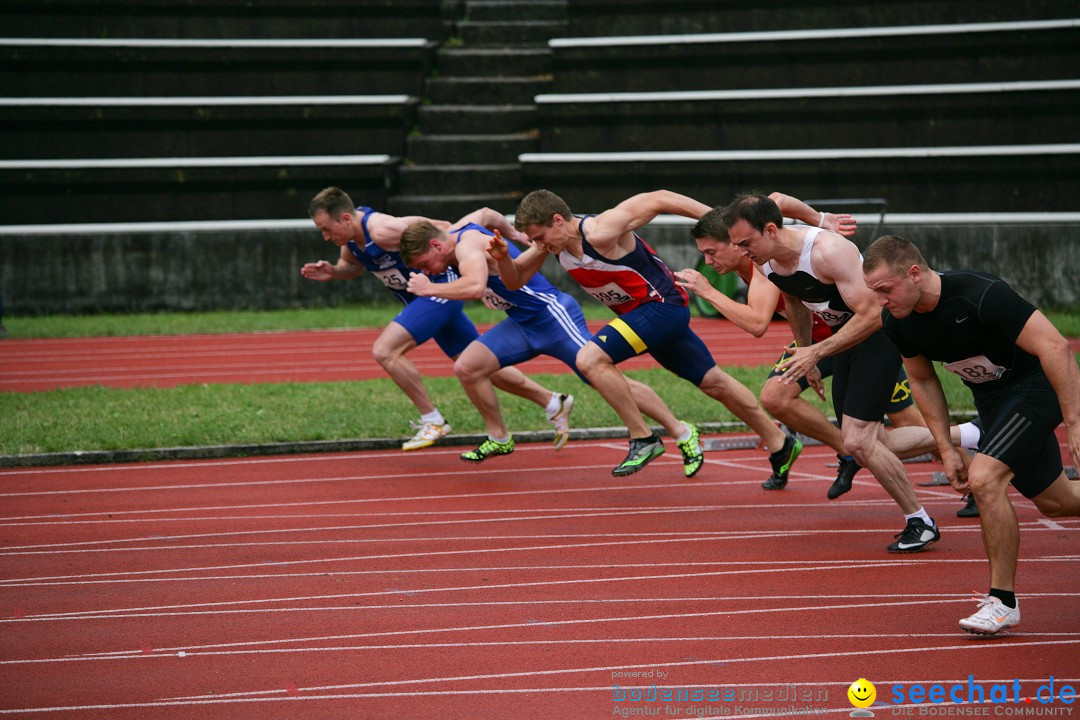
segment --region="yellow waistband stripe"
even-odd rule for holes
[[[617,318],[608,325],[618,332],[630,345],[637,353],[643,352],[647,349],[646,345],[633,329],[620,318]]]

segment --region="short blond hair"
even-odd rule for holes
[[[431,240],[440,236],[441,231],[425,219],[409,225],[401,235],[399,252],[405,265],[410,265],[415,258],[426,253],[430,248]]]
[[[878,238],[868,247],[863,256],[863,273],[867,274],[872,272],[884,265],[897,274],[904,274],[911,266],[918,266],[924,272],[928,272],[929,268],[922,254],[914,244],[902,237],[893,235],[887,235]]]

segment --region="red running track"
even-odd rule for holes
[[[986,588],[988,574],[976,520],[957,519],[958,497],[946,487],[917,488],[925,505],[943,526],[943,539],[924,554],[898,557],[883,550],[903,522],[898,510],[864,471],[844,499],[827,502],[831,452],[810,447],[794,467],[788,490],[769,493],[758,487],[769,469],[762,451],[711,452],[702,473],[688,482],[671,452],[631,478],[613,478],[608,471],[624,454],[623,442],[575,442],[559,453],[535,443],[476,467],[458,461],[459,448],[168,463],[0,471],[0,669],[0,715],[31,718],[275,720],[279,718],[612,718],[631,708],[667,717],[756,718],[790,709],[840,720],[851,711],[845,689],[859,677],[877,684],[877,718],[892,718],[893,685],[966,684],[1019,686],[1023,698],[1045,684],[1080,686],[1080,518],[1048,520],[1015,495],[1023,542],[1018,580],[1024,625],[1006,636],[984,641],[959,632],[956,621],[976,609],[967,593]],[[698,702],[619,701],[619,693],[651,692],[702,692]],[[990,718],[1040,705],[981,706]],[[908,465],[913,481],[927,481],[933,465]],[[934,709],[971,711],[950,703]]]
[[[0,342],[0,391],[26,392],[76,386],[95,385],[114,387],[162,387],[198,383],[332,382],[387,377],[371,356],[371,347],[380,329],[358,329],[270,333],[59,339],[11,339]],[[787,323],[774,323],[762,338],[754,338],[728,321],[694,318],[691,325],[707,344],[720,365],[760,365],[774,362],[791,338]],[[412,351],[408,356],[426,376],[452,376],[452,364],[432,341]],[[520,366],[527,373],[568,373],[568,368],[556,359],[541,357]],[[643,355],[620,365],[628,369],[657,367],[651,357]],[[605,324],[596,320],[588,325],[594,332]]]

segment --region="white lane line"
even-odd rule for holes
[[[546,467],[532,467],[483,470],[479,469],[470,469],[458,471],[405,472],[374,475],[354,475],[331,477],[250,481],[107,488],[90,488],[27,492],[21,493],[0,493],[0,497],[20,497],[106,493],[157,491],[198,490],[237,487],[254,487],[276,485],[346,482],[360,482],[367,483],[378,480],[396,479],[439,480],[450,478],[499,475],[519,475],[527,473],[551,473],[554,468],[562,472],[605,468],[609,468],[610,464],[560,466],[556,468]],[[411,498],[367,498],[357,502],[386,502],[411,499],[415,500],[466,497],[471,495],[448,495],[444,496],[418,496]],[[554,492],[553,491],[519,491],[506,494],[534,494],[538,492]],[[566,489],[559,492],[575,492],[588,491],[583,489]],[[600,487],[590,491],[605,491],[610,488]],[[485,493],[474,493],[473,497],[485,497]]]
[[[250,563],[125,571],[71,575],[14,578],[0,579],[0,587],[13,586],[50,580],[63,580],[151,575],[245,568],[282,567],[301,565],[406,558],[421,559],[441,556],[542,551],[621,546],[655,545],[677,543],[733,541],[770,538],[804,537],[808,534],[827,535],[883,533],[887,531],[876,529],[836,529],[832,530],[798,531],[739,531],[713,536],[646,540],[610,541],[605,542],[496,547],[485,547],[450,550],[316,558]],[[214,549],[234,547],[232,543],[217,545],[204,545],[194,546],[202,549]],[[974,526],[961,530],[965,532],[977,532],[978,528]],[[449,538],[427,539],[445,544]],[[176,549],[169,545],[154,549]],[[383,542],[377,539],[358,542]],[[501,536],[499,540],[507,540],[513,537]]]
[[[277,464],[289,464],[302,463],[306,465],[324,462],[340,463],[355,460],[360,461],[373,459],[402,458],[401,450],[377,450],[370,451],[298,456],[282,456],[266,458],[246,458],[215,460],[202,460],[167,463],[135,464],[84,467],[74,466],[39,468],[15,468],[0,470],[0,478],[40,474],[65,475],[69,474],[143,472],[150,470],[178,470],[186,472],[205,467],[226,467]],[[408,457],[419,457],[456,454],[453,450],[442,448],[410,451]],[[576,441],[566,449],[582,449],[602,446],[600,442]],[[514,452],[551,452],[549,448],[537,446],[524,445],[518,447]]]
[[[110,578],[115,579],[132,576],[157,575],[249,568],[284,567],[301,565],[388,559],[410,558],[415,559],[441,556],[468,555],[482,553],[500,553],[565,550],[569,549],[670,544],[677,543],[718,541],[734,539],[745,539],[746,537],[709,536],[703,537],[598,542],[590,543],[569,543],[549,545],[532,545],[517,547],[479,548],[474,549],[352,556],[322,558],[311,558],[289,561],[273,561],[178,568],[162,568],[149,570],[108,572],[21,578],[5,578],[0,581],[0,587],[14,587],[51,580],[75,580],[93,578]],[[752,539],[762,537],[783,537],[783,535],[755,535],[748,536]]]
[[[700,659],[672,662],[660,662],[638,665],[622,665],[570,668],[524,672],[481,674],[474,675],[393,680],[358,683],[350,683],[302,688],[300,692],[318,692],[412,684],[515,678],[533,675],[538,676],[577,673],[623,671],[643,669],[705,665],[724,665],[742,663],[779,662],[876,655],[891,653],[909,653],[943,651],[947,652],[964,651],[993,647],[987,643],[967,643],[962,646],[927,646],[911,648],[901,647],[868,650],[747,657]],[[175,700],[193,700],[248,697],[284,694],[284,689],[273,689],[220,694],[211,696],[191,696]],[[1080,639],[1068,639],[1009,643],[1008,647],[1043,647],[1059,645],[1080,645]]]
[[[211,616],[268,615],[283,613],[340,613],[345,612],[354,613],[380,609],[421,608],[427,610],[446,607],[473,607],[484,603],[420,603],[412,604],[399,603],[392,605],[308,605],[289,607],[171,611],[158,612],[105,610],[100,613],[93,612],[60,614],[55,616],[37,615],[21,618],[14,622],[44,622],[68,620],[104,620],[146,618],[169,618]],[[527,601],[509,602],[487,602],[488,606],[532,605],[544,603]],[[388,593],[399,596],[412,596],[415,592],[406,590],[397,590]],[[551,602],[566,604],[577,604],[590,602],[585,600],[563,600]],[[670,599],[655,600],[638,600],[633,602],[682,602]],[[621,604],[622,600],[594,601],[599,604]],[[536,624],[559,625],[559,620],[536,622]],[[1057,596],[1068,598],[1075,597],[1073,593],[1062,593]],[[966,595],[959,599],[970,602],[972,596]],[[1025,599],[1035,595],[1025,593]],[[1043,597],[1054,594],[1044,593]]]
[[[11,578],[0,579],[0,588],[11,587],[42,586],[48,584],[66,585],[93,578],[116,582],[131,576],[138,576],[250,568],[283,567],[302,565],[386,559],[415,559],[442,556],[541,551],[546,552],[557,550],[622,546],[634,546],[678,543],[732,541],[796,536],[805,537],[805,531],[795,532],[764,532],[730,536],[720,536],[662,539],[643,541],[616,541],[592,543],[576,543],[515,547],[482,548],[414,553],[395,553],[296,560],[178,568],[164,568],[135,571],[124,571],[75,575]],[[863,534],[881,531],[875,530],[817,531],[823,533]],[[908,562],[922,562],[922,558],[908,558]],[[193,581],[198,578],[175,578],[179,580]],[[975,532],[979,528],[971,527],[964,532]],[[141,581],[149,581],[154,578],[136,578]]]
[[[273,603],[322,601],[338,599],[373,597],[408,597],[453,592],[470,592],[478,590],[513,589],[577,585],[586,586],[590,585],[680,579],[691,579],[732,575],[779,574],[783,573],[845,571],[852,569],[870,569],[901,566],[905,564],[901,561],[885,562],[830,564],[823,563],[816,566],[751,569],[743,568],[702,572],[688,572],[630,576],[573,578],[568,579],[476,585],[431,587],[405,589],[399,588],[375,591],[323,595],[268,598],[196,603],[182,605],[162,606],[162,609],[207,608],[212,607],[221,608],[233,606],[255,606]],[[59,616],[32,616],[0,619],[0,623],[21,623],[58,620],[98,619],[116,617],[113,610],[95,614],[85,613]],[[972,559],[945,562],[965,564],[978,562]],[[271,607],[267,612],[277,611]]]
[[[173,652],[177,651],[294,646],[303,643],[324,642],[370,638],[390,638],[438,633],[481,632],[512,629],[531,629],[558,626],[581,626],[593,624],[652,622],[660,620],[685,620],[689,618],[707,618],[753,614],[758,611],[770,613],[814,611],[819,612],[924,605],[927,600],[906,600],[900,601],[872,603],[850,603],[843,605],[829,604],[818,606],[799,605],[764,609],[726,610],[600,617],[561,620],[548,622],[522,622],[395,630],[297,638],[287,638],[155,648],[155,652]],[[143,654],[141,649],[119,651],[84,653],[78,656],[107,657]],[[970,598],[942,599],[946,603],[970,603]]]
[[[302,514],[215,516],[153,517],[118,518],[113,516],[142,515],[181,512],[204,512],[253,509],[284,508],[309,508],[332,505],[347,505],[359,502],[354,499],[335,500],[177,508],[171,509],[108,510],[80,513],[14,516],[0,519],[0,527],[19,526],[127,523],[132,522],[211,521],[261,519],[285,519],[319,517],[371,517],[473,515],[531,512],[544,513],[590,511],[645,510],[669,508],[673,506],[643,505],[565,507],[561,508],[509,507],[489,509],[476,508],[461,510],[419,510]],[[729,508],[741,509],[776,508],[776,503],[733,504],[713,505],[699,504],[679,507],[722,510]],[[844,506],[873,506],[893,503],[888,498],[847,501]],[[821,507],[821,502],[783,504],[787,508]],[[78,520],[73,518],[96,518],[88,520]],[[46,522],[28,522],[32,520],[41,520]]]
[[[773,595],[728,597],[712,596],[648,597],[552,599],[546,598],[523,600],[470,601],[423,603],[401,603],[369,605],[351,605],[347,607],[365,610],[409,608],[478,607],[490,607],[540,604],[545,605],[598,605],[623,603],[694,602],[724,602],[749,600],[834,599],[835,595]],[[37,614],[26,616],[32,618],[78,617],[88,615],[121,614],[131,612],[153,611],[246,604],[250,601],[224,601],[171,605],[134,607]],[[910,597],[943,598],[971,598],[970,593],[915,593]],[[1024,597],[1075,597],[1077,593],[1024,593]],[[889,593],[844,595],[845,598],[894,598],[895,594]],[[520,571],[538,569],[529,567],[493,568],[493,570]],[[308,600],[337,599],[338,595],[304,597]],[[691,563],[698,566],[726,564],[722,563]],[[665,563],[664,567],[680,566],[682,563]],[[397,591],[407,595],[409,591]],[[566,569],[559,567],[546,569]],[[316,609],[320,606],[310,606]]]
[[[185,651],[186,657],[341,652],[451,648],[456,649],[486,647],[526,647],[540,645],[583,645],[688,642],[774,641],[783,640],[809,641],[830,640],[867,640],[865,634],[816,634],[810,635],[703,636],[636,637],[632,638],[590,638],[490,641],[443,643],[408,643],[389,645],[347,645],[247,650],[209,651]],[[71,656],[48,658],[34,658],[0,661],[0,665],[24,665],[81,662],[160,660],[174,657],[171,653],[157,652],[148,654],[141,652],[137,655]],[[932,638],[957,639],[957,633],[924,633],[900,633],[875,634],[874,638],[928,639]],[[1022,632],[1011,632],[1009,638],[1063,638],[1080,637],[1080,633]],[[724,683],[725,686],[737,686],[741,683]],[[1057,678],[1063,683],[1067,679]]]
[[[766,561],[749,561],[729,562],[710,562],[638,563],[605,565],[527,566],[516,566],[469,568],[398,568],[373,570],[319,571],[269,574],[203,575],[176,577],[58,582],[33,582],[1,587],[62,586],[179,582],[196,582],[273,579],[338,577],[393,574],[397,575],[412,574],[494,571],[508,570],[515,571],[533,571],[557,569],[585,569],[596,568],[605,569],[627,567],[663,567],[728,566],[791,565],[801,561],[789,561],[777,563]],[[1025,558],[1025,562],[1063,562],[1080,560],[1078,556],[1047,556],[1040,558]],[[973,558],[939,561],[920,558],[919,564],[942,562],[957,563],[984,563],[983,559]],[[868,562],[864,559],[837,562]]]
[[[428,520],[410,522],[320,526],[293,528],[263,528],[254,530],[176,535],[154,535],[131,538],[114,538],[98,540],[27,545],[9,545],[0,556],[10,556],[88,552],[107,552],[230,547],[237,546],[276,546],[400,541],[386,538],[332,538],[298,541],[271,541],[221,544],[157,545],[130,547],[135,543],[271,535],[279,534],[335,532],[380,529],[398,529],[452,525],[474,525],[494,523],[530,523],[554,520],[589,518],[617,518],[635,516],[730,511],[778,507],[774,505],[729,505],[628,509],[612,509],[602,512],[548,510],[552,514],[500,517],[464,518],[438,521]],[[723,536],[791,536],[792,530],[747,529],[735,531],[716,531],[712,534]],[[1038,520],[1021,522],[1019,527],[1033,531],[1053,530],[1058,531],[1080,530],[1080,520],[1074,527]],[[658,533],[581,533],[509,536],[514,537],[567,537],[650,536]],[[243,521],[268,518],[261,516],[234,516],[230,517],[172,518],[167,520],[181,522],[219,522],[223,520]],[[846,529],[808,530],[804,532],[818,534],[888,532],[883,529]],[[356,517],[350,514],[337,515],[296,515],[270,516],[270,519],[291,519],[339,517]],[[977,525],[949,527],[949,533],[980,531]],[[887,500],[847,505],[872,507],[891,504]],[[446,542],[444,537],[408,538],[408,540]],[[485,536],[457,536],[453,540],[493,539]],[[30,525],[95,524],[88,520],[84,523],[34,523]],[[670,535],[702,535],[711,531],[690,531]],[[128,547],[89,547],[122,544]],[[807,505],[783,505],[785,509]],[[408,516],[414,513],[398,513]]]
[[[685,513],[716,512],[718,508],[693,506],[607,512],[575,512],[560,514],[502,517],[466,518],[446,520],[425,520],[408,522],[275,528],[211,533],[194,533],[174,535],[154,535],[131,538],[118,538],[60,543],[9,546],[6,550],[18,550],[23,552],[0,552],[0,556],[35,554],[47,552],[77,552],[90,546],[183,540],[232,538],[244,536],[268,536],[280,534],[313,533],[430,527],[453,525],[480,525],[494,523],[528,523],[552,520],[591,518],[617,518],[635,516],[681,514]],[[750,534],[757,536],[763,534],[791,535],[791,531],[768,529],[746,529],[735,531],[723,531],[727,535]],[[806,530],[811,533],[863,532],[866,530],[844,529]],[[960,532],[970,530],[976,526],[957,527]],[[747,506],[731,506],[737,510],[744,510]],[[103,552],[124,548],[102,548]],[[591,532],[579,536],[592,537]],[[620,533],[624,535],[639,533]],[[349,538],[353,542],[360,540]]]

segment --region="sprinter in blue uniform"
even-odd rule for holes
[[[366,270],[381,281],[387,290],[406,306],[386,327],[373,345],[373,356],[414,404],[421,416],[414,436],[403,444],[403,450],[413,450],[429,446],[450,432],[451,426],[431,401],[418,370],[405,354],[433,338],[448,357],[455,358],[480,334],[463,311],[464,303],[437,298],[419,298],[406,288],[410,271],[399,254],[401,232],[413,222],[428,219],[418,216],[397,217],[354,205],[348,195],[337,187],[325,188],[313,198],[309,207],[310,216],[325,240],[341,247],[338,263],[332,265],[325,260],[304,265],[300,272],[306,278],[319,281],[355,278]],[[566,395],[547,390],[515,368],[507,367],[494,374],[491,381],[499,388],[530,400],[544,408],[555,431],[556,450],[564,444],[568,436],[571,399]],[[430,220],[435,225],[448,228],[449,222]]]
[[[507,318],[470,345],[455,363],[455,371],[488,427],[488,437],[477,449],[461,455],[466,461],[480,462],[493,455],[508,454],[514,450],[514,441],[503,420],[489,377],[499,368],[543,354],[558,358],[581,376],[576,364],[577,353],[590,337],[580,306],[572,297],[558,290],[539,273],[518,289],[510,290],[498,275],[497,262],[486,252],[496,236],[487,226],[501,227],[519,241],[528,239],[508,226],[506,218],[484,207],[464,218],[448,233],[427,222],[414,223],[402,234],[401,253],[407,264],[423,271],[410,277],[408,289],[416,295],[457,300],[485,298],[487,304],[506,310]],[[641,383],[631,382],[631,391],[638,407],[677,437],[687,431],[652,389]],[[439,282],[439,275],[455,269],[458,278]],[[518,249],[508,245],[508,251],[516,256]]]

